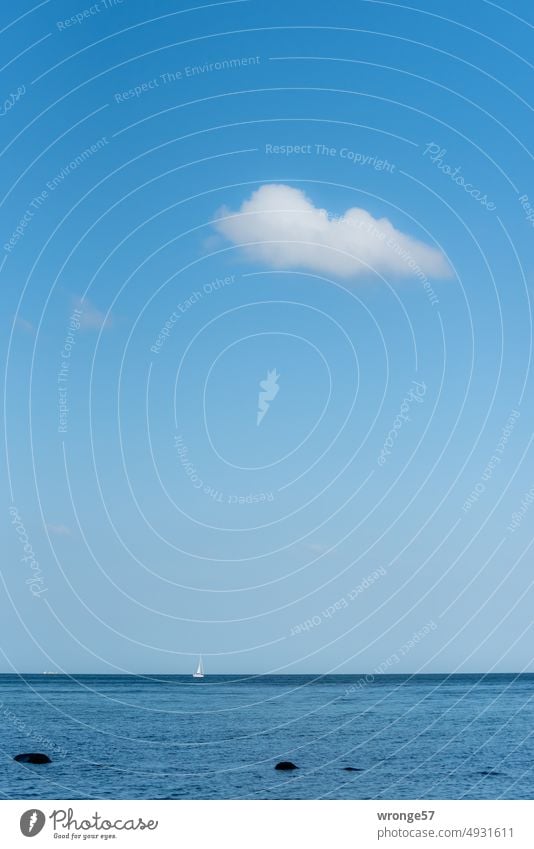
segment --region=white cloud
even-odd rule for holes
[[[305,547],[310,551],[314,553],[322,553],[327,550],[327,546],[317,543],[305,543]]]
[[[19,328],[25,332],[31,334],[33,334],[35,331],[34,325],[29,321],[25,319],[20,316],[14,317],[14,322],[15,326]]]
[[[374,270],[379,273],[409,276],[450,277],[451,270],[442,252],[396,229],[387,218],[376,219],[364,209],[353,207],[338,217],[329,216],[327,210],[315,207],[303,191],[283,184],[267,184],[254,191],[235,213],[225,208],[219,211],[215,228],[233,243],[242,247],[252,259],[258,260],[276,268],[301,268],[324,274],[347,278],[360,276]]]
[[[93,305],[87,299],[75,298],[75,307],[83,312],[80,317],[80,328],[90,330],[99,330],[103,328],[108,329],[112,324],[112,320],[111,313],[107,316]]]
[[[48,531],[54,535],[61,536],[70,536],[71,532],[70,528],[63,524],[47,524]]]

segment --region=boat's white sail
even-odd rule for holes
[[[197,668],[195,673],[193,673],[193,677],[198,678],[203,678],[204,676],[204,672],[202,658],[200,655]]]

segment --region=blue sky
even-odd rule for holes
[[[162,1],[154,12],[138,2],[75,4],[52,1],[3,11],[2,206],[2,347],[5,362],[4,557],[0,671],[189,672],[202,651],[208,672],[370,672],[385,664],[391,672],[532,671],[532,461],[532,184],[528,2],[413,5],[366,0],[335,4],[234,2],[195,7]],[[257,425],[259,394],[266,392],[268,410]]]

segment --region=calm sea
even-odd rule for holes
[[[208,676],[202,681],[183,676],[0,676],[0,798],[289,799],[489,798],[530,799],[534,796],[534,675],[513,675],[335,676],[270,676],[252,677]],[[48,753],[53,762],[45,766],[24,765],[12,760],[15,754],[32,751]],[[290,772],[274,771],[275,763],[282,760],[292,760],[300,769]]]

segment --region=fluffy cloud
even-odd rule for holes
[[[331,217],[325,209],[316,208],[303,191],[281,184],[269,184],[261,187],[245,200],[237,212],[232,212],[226,208],[220,209],[215,225],[216,229],[230,241],[242,247],[251,258],[276,268],[301,268],[324,274],[345,278],[353,278],[371,271],[402,276],[426,275],[430,277],[448,277],[451,273],[448,263],[440,251],[396,229],[387,218],[376,219],[362,208],[350,208],[340,217]]]

